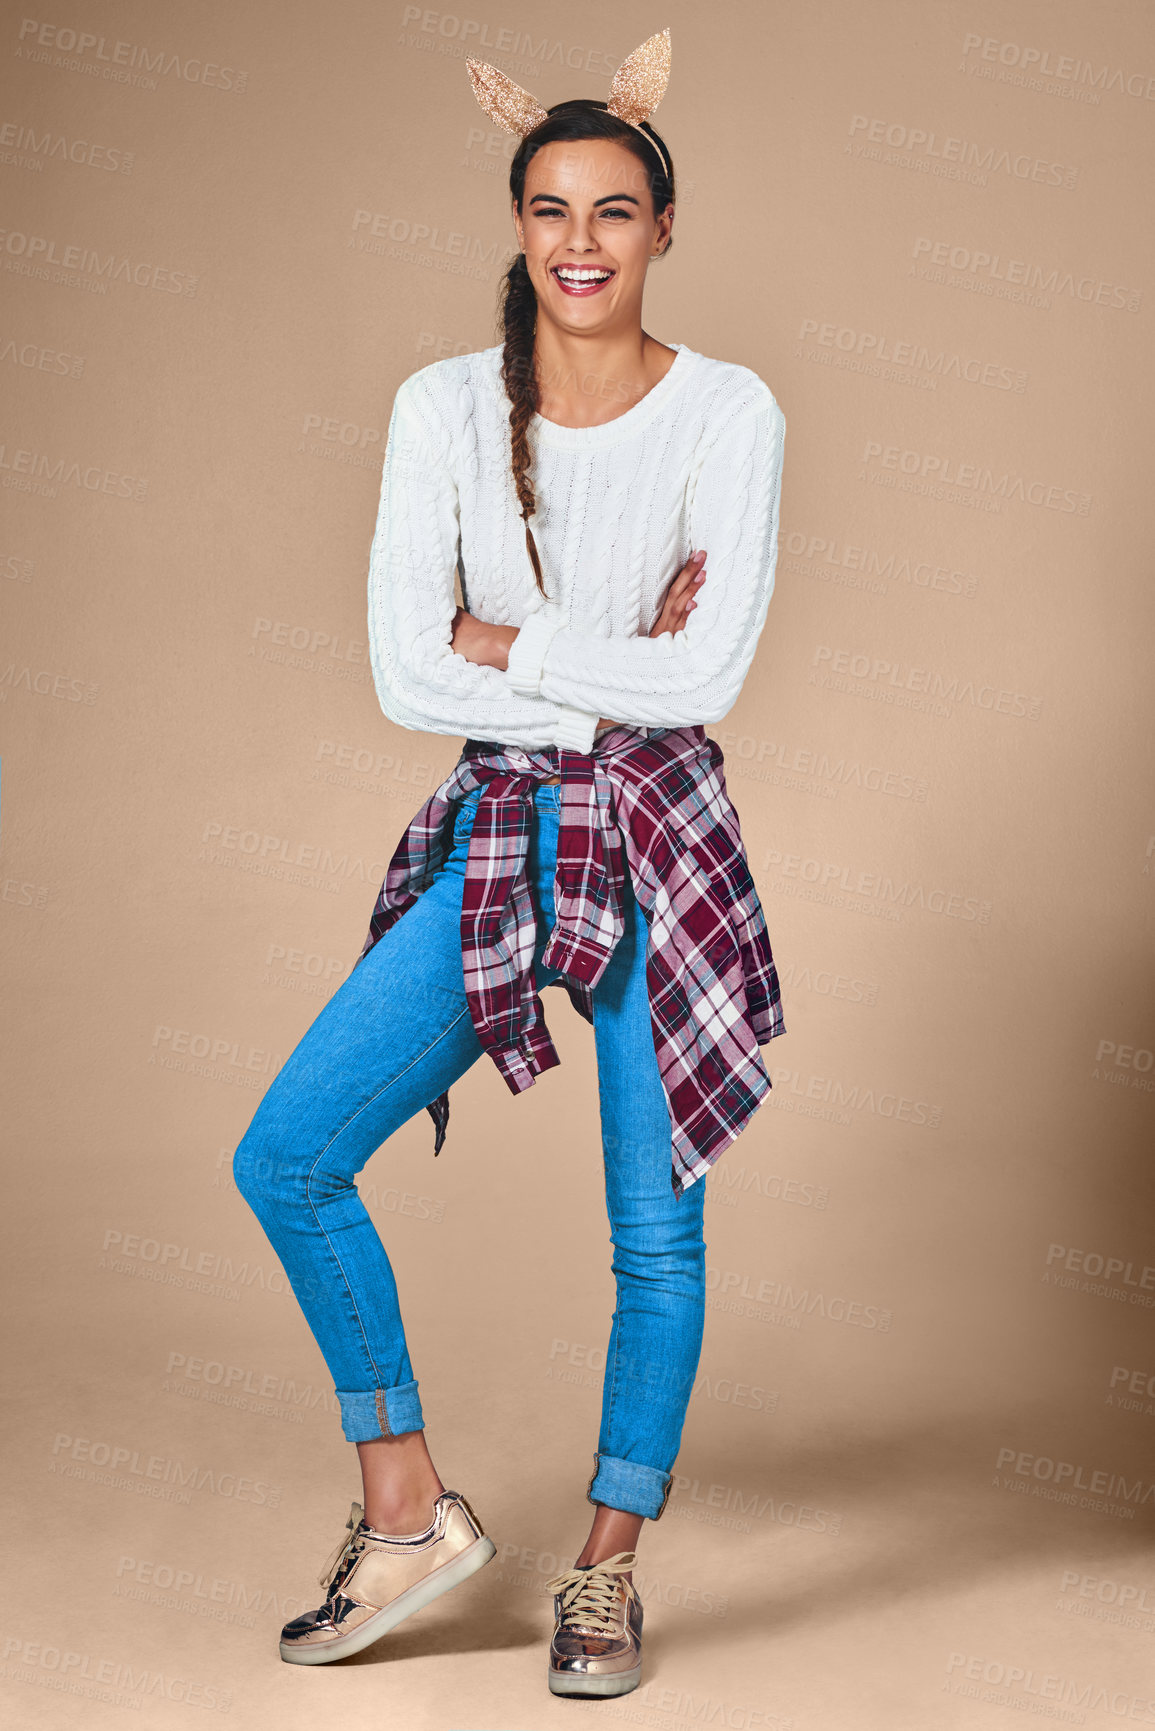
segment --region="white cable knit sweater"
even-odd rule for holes
[[[388,719],[406,728],[482,739],[533,750],[556,744],[588,753],[600,718],[651,726],[716,722],[732,708],[754,654],[774,586],[785,418],[767,384],[751,369],[670,344],[678,353],[667,374],[625,413],[602,425],[569,429],[535,415],[528,430],[537,507],[531,521],[549,600],[539,594],[530,562],[510,465],[509,401],[501,377],[501,346],[435,362],[410,375],[397,391],[389,427],[369,576],[369,652],[379,701]],[[471,663],[450,648],[457,570],[465,609],[489,623],[519,626],[505,672]],[[707,551],[705,579],[683,630],[649,639],[666,586],[699,547]]]

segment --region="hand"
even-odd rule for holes
[[[517,634],[517,628],[490,624],[477,618],[462,607],[456,607],[451,627],[451,647],[454,653],[475,664],[494,667],[500,671],[507,671],[509,647]]]
[[[696,594],[705,574],[706,551],[702,550],[693,554],[670,584],[660,614],[648,634],[652,638],[665,633],[675,634],[684,627],[689,613],[696,605]],[[601,717],[596,725],[600,727],[604,724],[616,725],[610,719]]]
[[[675,634],[684,627],[689,613],[696,605],[696,594],[705,575],[705,550],[694,553],[671,582],[658,617],[648,634],[652,638],[667,632]]]

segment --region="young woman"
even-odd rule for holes
[[[702,729],[731,708],[750,664],[773,587],[785,417],[754,371],[654,339],[640,323],[647,270],[670,246],[676,196],[668,150],[645,120],[666,85],[668,31],[623,62],[606,103],[570,100],[547,111],[491,67],[468,64],[482,106],[522,139],[509,174],[518,253],[505,279],[502,344],[420,369],[396,393],[369,573],[372,664],[381,708],[398,726],[467,737],[455,771],[414,818],[393,857],[360,959],[273,1081],[235,1157],[236,1182],[268,1233],[335,1379],[345,1433],[359,1452],[364,1495],[321,1579],[325,1603],[284,1628],[280,1656],[292,1663],[324,1663],[358,1651],[490,1560],[496,1550],[464,1495],[443,1485],[430,1452],[391,1265],[353,1182],[371,1155],[424,1105],[445,1137],[449,1086],[486,1052],[515,1094],[558,1059],[541,1014],[540,989],[561,984],[594,1028],[616,1302],[607,1354],[600,1434],[587,1494],[594,1520],[573,1568],[555,1577],[548,1682],[555,1694],[619,1695],[640,1682],[642,1605],[631,1575],[642,1523],[663,1513],[701,1349],[705,1306],[704,1190],[707,1167],[742,1128],[769,1085],[757,1048],[783,1030],[778,981],[716,747]],[[559,1209],[570,1179],[556,1166]]]

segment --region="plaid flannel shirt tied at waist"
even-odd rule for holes
[[[671,1116],[673,1189],[679,1194],[706,1170],[745,1125],[771,1085],[758,1048],[785,1030],[779,984],[762,910],[725,783],[721,750],[700,725],[649,729],[621,725],[598,736],[589,754],[555,746],[533,751],[470,739],[452,773],[415,814],[390,861],[358,962],[430,884],[451,851],[457,804],[481,786],[466,864],[461,919],[464,982],[470,1013],[479,1041],[514,1094],[560,1061],[545,1022],[533,970],[538,924],[526,864],[536,784],[560,774],[558,843],[554,895],[557,918],[542,957],[585,1020],[593,1022],[592,995],[624,930],[623,897],[626,870],[648,927],[647,976],[654,1046]],[[444,1142],[449,1110],[448,1090],[427,1106],[436,1126],[435,1154]]]

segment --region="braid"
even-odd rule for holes
[[[531,458],[528,437],[529,422],[539,408],[539,395],[534,358],[537,306],[536,294],[529,276],[524,253],[519,253],[510,267],[505,280],[501,303],[504,332],[502,375],[511,406],[510,417],[513,478],[525,525],[526,545],[540,592],[546,596],[540,560],[528,520],[536,508],[535,488],[529,473]]]

